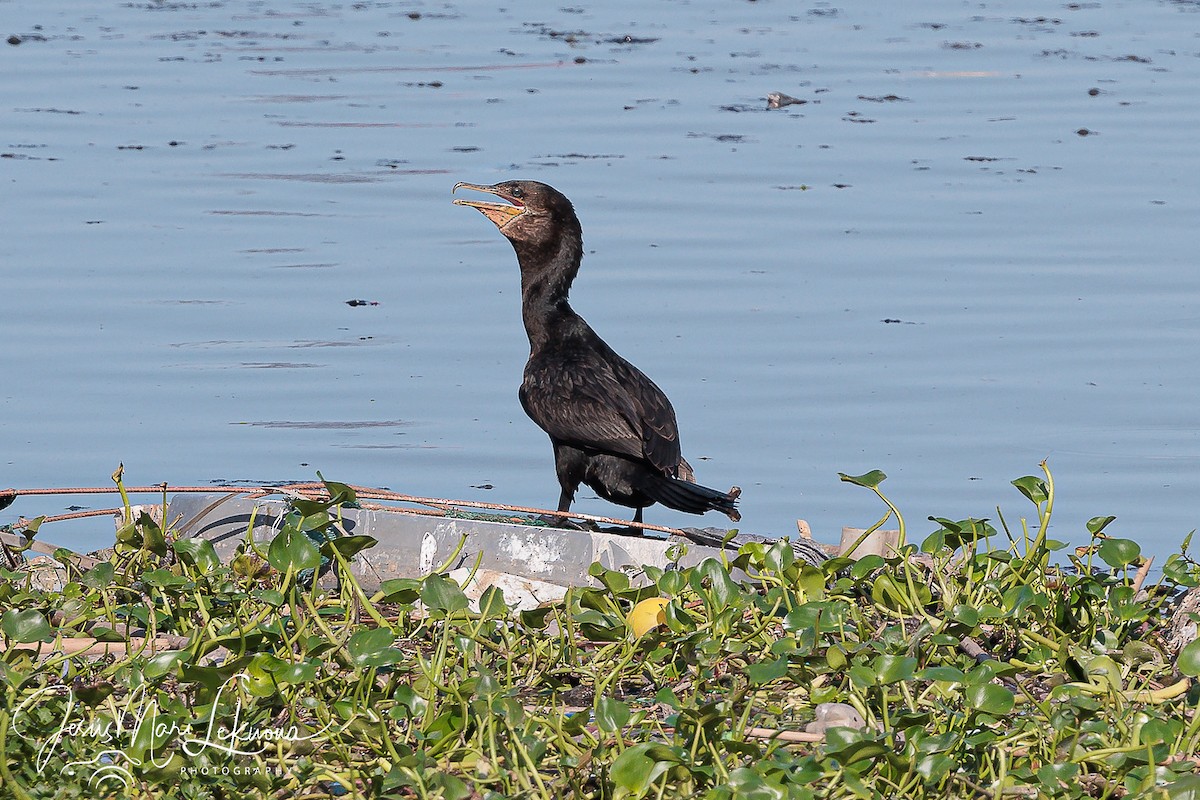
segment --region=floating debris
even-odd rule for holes
[[[777,109],[792,105],[799,105],[806,104],[808,101],[791,96],[781,92],[772,92],[767,95],[767,109]]]

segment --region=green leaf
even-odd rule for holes
[[[1188,587],[1196,587],[1200,581],[1190,568],[1190,560],[1179,554],[1171,554],[1167,559],[1162,568],[1163,575],[1169,580],[1181,586]]]
[[[716,559],[711,557],[705,559],[692,570],[691,577],[691,583],[698,593],[711,599],[713,605],[712,612],[724,610],[741,591],[739,587],[731,578],[724,565]]]
[[[988,659],[978,663],[971,671],[971,679],[973,683],[983,683],[1002,677],[1010,677],[1018,672],[1018,668],[1011,664],[994,659]]]
[[[429,703],[409,685],[401,683],[394,692],[393,697],[398,705],[388,713],[395,719],[414,716],[424,713]]]
[[[1138,736],[1138,741],[1143,744],[1157,744],[1173,742],[1182,732],[1185,723],[1179,718],[1168,719],[1155,718],[1147,721],[1142,727]]]
[[[687,580],[684,574],[677,570],[667,570],[657,579],[656,584],[662,595],[670,597],[676,596],[684,589],[687,584]]]
[[[805,563],[801,568],[797,584],[807,598],[818,599],[824,597],[826,588],[826,578],[823,570]]]
[[[19,532],[25,540],[24,544],[19,550],[25,550],[29,548],[40,527],[47,517],[44,514],[24,523]],[[0,510],[5,506],[0,505]],[[15,494],[11,497],[15,498]]]
[[[346,484],[334,481],[326,480],[319,470],[317,475],[324,485],[330,496],[329,505],[341,505],[357,507],[357,500],[356,493],[351,487]]]
[[[541,630],[546,628],[549,623],[549,617],[553,609],[547,605],[538,608],[520,611],[518,617],[522,626],[535,630]]]
[[[300,522],[305,518],[323,515],[327,516],[326,511],[335,504],[325,500],[313,500],[302,498],[292,498],[289,503],[291,510],[288,514],[287,522],[293,524]]]
[[[93,637],[99,641],[106,642],[124,642],[128,639],[126,635],[107,625],[95,624],[89,631]]]
[[[1102,543],[1097,551],[1100,558],[1112,567],[1119,568],[1136,562],[1140,556],[1140,545],[1131,539],[1109,538]]]
[[[502,588],[497,586],[489,586],[482,593],[479,600],[479,609],[483,619],[488,619],[507,616],[510,609],[506,604]]]
[[[113,564],[109,562],[101,562],[90,569],[80,577],[80,581],[83,585],[93,589],[102,589],[113,584],[115,576],[115,569]]]
[[[1047,603],[1045,595],[1035,592],[1029,585],[1018,585],[1011,587],[1004,592],[1002,598],[1004,611],[1006,615],[1016,618],[1020,618],[1030,606],[1044,607]]]
[[[990,682],[986,682],[967,687],[965,695],[968,702],[973,708],[991,715],[1002,715],[1010,713],[1015,705],[1015,699],[1013,693],[1002,686]]]
[[[349,559],[361,551],[375,546],[378,542],[374,537],[359,534],[339,537],[326,541],[320,548],[320,552],[328,558],[333,558],[332,550],[335,548],[344,558]]]
[[[838,475],[843,482],[848,482],[866,488],[874,489],[886,479],[886,474],[879,470],[873,470],[858,476],[852,476],[839,472]]]
[[[876,676],[873,670],[863,665],[854,665],[847,670],[847,674],[853,686],[858,689],[863,690],[873,687],[876,682]]]
[[[1048,499],[1048,488],[1043,480],[1034,476],[1026,476],[1013,480],[1012,483],[1023,495],[1036,505],[1039,505]]]
[[[629,706],[622,701],[607,697],[600,697],[597,701],[595,718],[597,726],[602,730],[608,732],[615,732],[625,727],[631,718],[631,712]]]
[[[599,580],[611,594],[618,594],[630,588],[629,576],[623,572],[606,568],[597,562],[593,562],[588,569],[588,574]]]
[[[210,541],[198,537],[176,539],[172,544],[173,548],[185,563],[195,567],[203,574],[211,572],[220,566],[220,561]]]
[[[296,684],[309,682],[315,680],[318,675],[318,665],[310,662],[300,662],[290,663],[286,662],[269,670],[278,682],[286,684]]]
[[[321,562],[319,550],[313,542],[304,533],[291,529],[286,529],[273,538],[268,549],[268,561],[277,570],[282,573],[290,569],[295,572],[319,567]]]
[[[1164,791],[1163,797],[1168,797],[1172,800],[1200,800],[1200,775],[1188,774],[1180,777],[1173,782],[1160,788]]]
[[[1036,773],[1043,786],[1057,791],[1066,788],[1070,788],[1077,779],[1079,772],[1079,765],[1071,762],[1047,764],[1039,768]]]
[[[51,635],[51,627],[45,616],[39,611],[35,609],[20,610],[16,609],[9,609],[0,618],[0,629],[6,638],[19,643],[30,643],[42,640]]]
[[[836,671],[840,671],[849,663],[848,658],[844,650],[835,645],[831,645],[826,651],[826,662],[830,669]]]
[[[147,660],[142,672],[145,677],[153,680],[174,673],[178,665],[186,660],[190,654],[186,651],[162,651],[152,656]]]
[[[472,785],[455,776],[448,773],[435,773],[432,777],[427,779],[430,785],[435,787],[439,790],[437,795],[445,800],[469,800],[474,797],[479,797],[478,793],[474,790]]]
[[[185,683],[198,683],[211,691],[215,691],[244,668],[249,659],[244,657],[233,659],[217,666],[208,667],[186,664],[182,665],[180,680]]]
[[[928,519],[942,526],[939,530],[930,535],[921,546],[923,552],[934,553],[944,547],[955,551],[965,544],[973,545],[981,539],[985,539],[995,534],[995,530],[986,518],[981,519],[969,518],[957,522],[931,515]]]
[[[149,586],[168,588],[174,588],[190,583],[188,579],[164,569],[154,569],[142,573],[141,578],[142,582]]]
[[[956,549],[956,543],[946,535],[949,533],[944,527],[928,535],[921,543],[920,547],[920,551],[924,553],[933,554],[944,548]]]
[[[680,710],[682,704],[675,692],[670,687],[663,687],[657,691],[654,697],[655,702],[662,704],[667,707],[676,712]]]
[[[974,628],[979,622],[979,610],[973,606],[962,604],[957,604],[951,608],[948,614],[949,618],[970,628]]]
[[[143,541],[143,548],[161,557],[167,554],[167,545],[164,533],[159,525],[144,509],[140,514],[136,523],[142,533]]]
[[[965,674],[960,669],[947,665],[939,665],[925,668],[916,673],[916,677],[922,680],[953,682],[959,683],[964,682],[966,678]]]
[[[912,679],[919,662],[916,658],[889,654],[882,654],[874,660],[874,669],[880,683],[887,685]]]
[[[919,759],[915,767],[916,772],[929,782],[941,781],[946,776],[957,769],[959,765],[956,761],[940,753],[933,753]]]
[[[93,684],[85,684],[74,687],[76,697],[86,705],[90,707],[94,707],[105,700],[115,692],[116,687],[107,681],[103,681]]]
[[[652,742],[643,742],[625,749],[613,762],[610,768],[609,777],[617,789],[614,796],[618,799],[628,797],[639,798],[645,796],[654,781],[673,766],[682,762],[681,758],[667,746]]]
[[[1191,677],[1200,677],[1200,639],[1196,639],[1183,647],[1179,654],[1176,665],[1180,672],[1185,675]]]
[[[396,663],[405,656],[402,652],[392,647],[395,636],[391,630],[384,628],[358,630],[351,636],[346,645],[346,649],[353,665],[360,668],[384,666]]]
[[[815,629],[821,622],[820,612],[815,603],[808,603],[786,614],[783,619],[783,626],[786,631],[793,632],[802,632]]]
[[[729,772],[728,786],[734,790],[734,796],[740,800],[786,800],[789,791],[779,782],[779,777],[774,775],[764,775],[757,769],[749,767],[738,767]]]
[[[1086,528],[1093,536],[1099,533],[1112,522],[1117,518],[1114,516],[1098,516],[1090,519],[1086,524]]]
[[[890,574],[882,573],[875,578],[871,590],[871,599],[878,605],[893,610],[911,610],[913,606],[910,598],[906,595],[905,591]]]
[[[422,587],[420,597],[423,604],[430,609],[443,611],[448,614],[465,609],[469,606],[469,601],[457,583],[441,574],[431,574],[425,578]]]
[[[382,596],[382,602],[393,603],[410,604],[414,602],[420,597],[421,581],[415,578],[396,578],[383,581],[379,588],[379,592]]]
[[[746,669],[746,675],[752,685],[764,685],[785,676],[788,672],[789,662],[785,656],[768,661],[762,661],[748,665]]]
[[[132,739],[123,750],[132,763],[139,764],[143,763],[148,759],[149,755],[162,746],[170,736],[170,726],[164,725],[141,724],[134,727]],[[152,720],[162,719],[162,713],[157,699],[151,699],[147,705],[138,709],[139,713],[147,714],[146,718]]]
[[[250,594],[261,600],[267,604],[277,608],[284,605],[286,599],[282,592],[275,589],[264,589],[260,590],[256,590]]]
[[[1105,689],[1114,692],[1120,692],[1123,687],[1123,676],[1121,667],[1110,657],[1106,655],[1097,655],[1088,660],[1086,666],[1087,679],[1093,684],[1105,687]]]
[[[873,733],[847,727],[831,727],[824,732],[826,737],[824,751],[843,765],[866,759],[874,759],[889,752],[889,748],[882,743],[873,739]]]
[[[778,573],[783,572],[795,562],[795,551],[789,541],[780,540],[765,549],[763,563],[770,569]]]
[[[141,532],[135,524],[131,522],[122,525],[118,528],[115,534],[115,540],[117,544],[140,548],[143,540]]]
[[[872,572],[885,566],[886,562],[884,558],[877,554],[870,554],[858,559],[850,569],[850,574],[853,579],[858,580],[866,576]]]

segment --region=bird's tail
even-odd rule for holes
[[[702,514],[711,510],[717,510],[727,515],[731,521],[736,522],[741,518],[736,506],[737,501],[741,493],[741,488],[734,486],[727,492],[718,491],[689,481],[674,478],[657,476],[651,491],[655,500],[667,507],[680,511],[697,514]]]

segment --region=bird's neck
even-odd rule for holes
[[[562,236],[548,247],[529,250],[518,249],[517,254],[521,266],[522,288],[522,316],[531,347],[534,351],[553,338],[560,336],[568,325],[574,325],[579,318],[568,302],[569,291],[582,259],[582,237]]]

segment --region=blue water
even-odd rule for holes
[[[0,178],[5,184],[0,416],[0,484],[25,487],[103,484],[120,461],[131,484],[334,479],[414,494],[546,506],[557,498],[548,442],[515,400],[527,346],[520,323],[515,259],[508,244],[478,213],[451,205],[451,185],[523,176],[552,183],[576,203],[588,250],[572,301],[599,333],[664,387],[676,406],[685,452],[704,484],[743,487],[743,530],[789,534],[801,517],[827,542],[883,513],[873,496],[836,478],[879,467],[916,537],[933,528],[924,518],[1004,515],[1013,524],[1032,509],[1008,483],[1048,459],[1058,487],[1054,536],[1080,544],[1088,517],[1116,514],[1111,530],[1165,555],[1200,521],[1200,427],[1194,393],[1200,382],[1200,276],[1195,261],[1200,6],[1193,2],[959,3],[614,2],[549,8],[539,3],[14,2],[0,4],[0,33],[23,41],[0,47]],[[112,529],[95,522],[44,527],[42,537],[77,547],[105,545]],[[24,498],[0,514],[1,524],[108,499]],[[701,520],[656,507],[646,520],[680,526]],[[620,511],[584,491],[578,509],[603,515]],[[767,111],[765,96],[777,90],[807,102]]]

